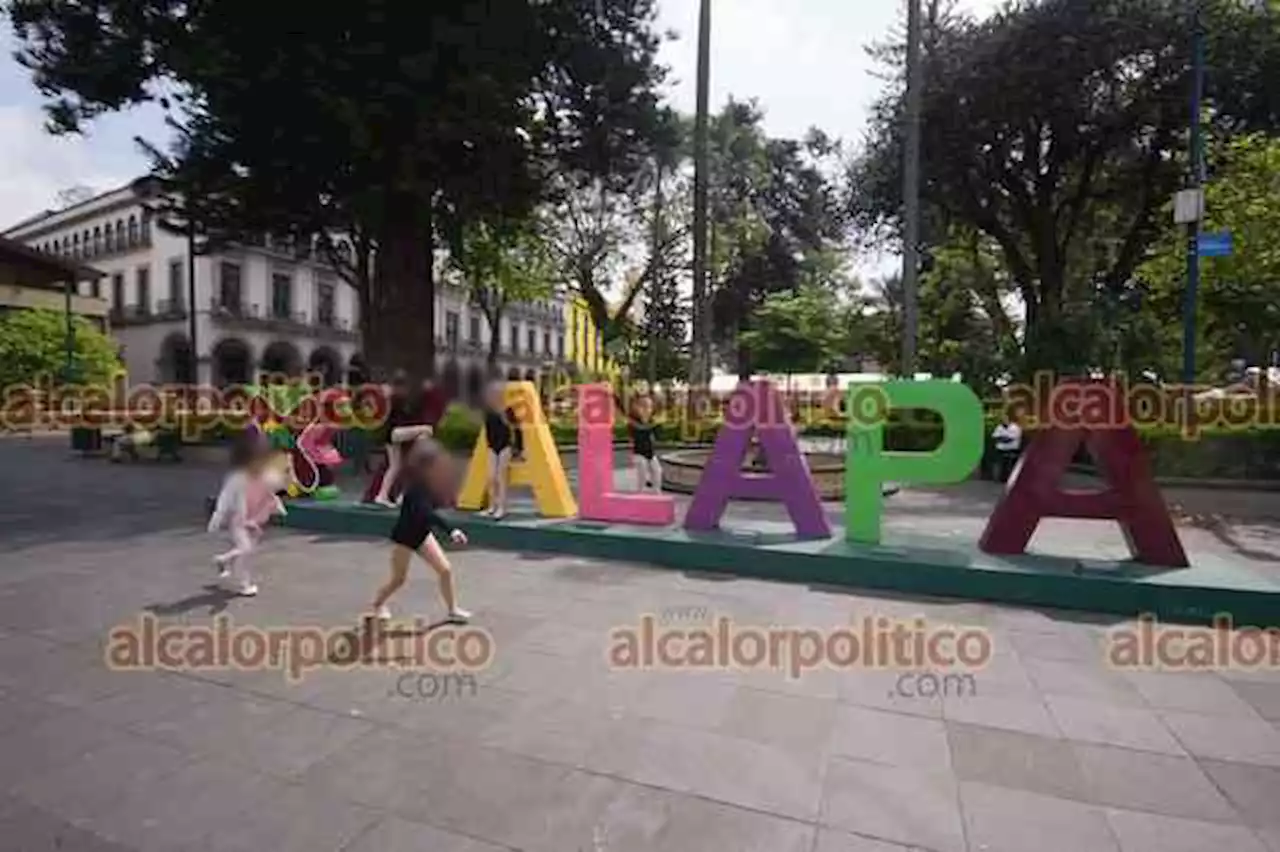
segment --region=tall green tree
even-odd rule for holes
[[[751,329],[743,333],[744,345],[751,351],[754,368],[773,373],[807,373],[826,372],[838,369],[845,356],[849,333],[848,307],[841,305],[832,290],[814,286],[805,286],[797,290],[772,293],[764,297],[753,321]]]
[[[6,7],[20,41],[20,56],[47,97],[53,130],[72,133],[97,115],[149,100],[167,107],[178,141],[156,164],[178,215],[198,221],[213,237],[239,240],[263,232],[298,238],[299,245],[340,248],[353,234],[375,260],[365,279],[353,269],[360,293],[362,332],[372,366],[426,372],[433,367],[433,299],[438,247],[457,247],[469,221],[525,216],[541,199],[550,173],[623,180],[643,164],[639,152],[655,125],[661,69],[655,60],[654,0],[547,0],[440,0],[427,5],[407,0],[377,0],[331,8],[285,0],[268,8],[238,0],[182,3],[163,0],[11,0]]]
[[[495,369],[501,340],[501,323],[511,304],[549,298],[554,292],[555,271],[541,235],[536,228],[536,222],[527,220],[517,223],[492,223],[478,222],[468,226],[463,235],[460,246],[451,256],[452,264],[462,276],[472,301],[483,313],[490,330],[487,364],[491,370]]]
[[[1162,231],[1161,211],[1185,174],[1186,108],[1192,4],[1160,0],[1015,0],[982,21],[941,14],[927,30],[922,101],[922,194],[940,233],[957,224],[993,240],[1025,311],[1024,372],[1046,367],[1069,371],[1088,369],[1092,354],[1078,345],[1081,328],[1093,324],[1087,309],[1098,291],[1122,292]],[[1215,107],[1214,120],[1230,126],[1271,123],[1274,111],[1264,71],[1276,56],[1276,22],[1238,2],[1206,0],[1204,17],[1210,33],[1211,102]],[[853,170],[853,210],[864,231],[898,230],[903,96],[897,86],[874,109],[870,143]],[[1240,55],[1243,38],[1257,50],[1253,57]],[[891,51],[884,56],[896,64],[901,54]]]
[[[1280,250],[1275,241],[1280,229],[1280,208],[1275,203],[1280,184],[1280,141],[1258,133],[1232,138],[1213,146],[1213,175],[1206,188],[1206,231],[1229,231],[1234,247],[1231,256],[1203,259],[1198,309],[1198,363],[1203,381],[1221,382],[1230,361],[1239,357],[1251,364],[1268,363],[1272,353],[1280,348]],[[1147,367],[1173,377],[1180,363],[1182,302],[1185,282],[1185,232],[1170,225],[1156,246],[1152,258],[1139,269],[1138,277],[1145,286],[1144,312],[1174,333],[1156,339],[1163,351],[1146,352]],[[1142,343],[1141,334],[1123,341],[1131,347]]]
[[[840,144],[815,129],[803,140],[769,138],[763,128],[763,114],[755,103],[731,100],[711,122],[709,209],[711,222],[710,263],[715,341],[726,360],[741,377],[749,376],[755,367],[745,333],[751,329],[753,318],[769,294],[793,291],[806,283],[839,286],[842,281],[838,261],[847,226],[834,166],[840,155]]]
[[[646,141],[634,171],[607,179],[566,172],[558,176],[542,213],[548,248],[566,285],[583,298],[593,322],[607,343],[618,347],[634,324],[633,309],[647,289],[668,270],[684,267],[689,233],[686,212],[689,184],[681,168],[688,156],[688,124],[671,109],[660,110],[651,137]],[[636,274],[626,275],[628,247],[644,245],[644,257]]]

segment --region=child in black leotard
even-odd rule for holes
[[[418,439],[410,451],[407,466],[409,474],[398,517],[390,536],[394,546],[391,557],[391,578],[377,593],[372,606],[373,616],[384,621],[391,617],[386,604],[390,597],[404,585],[412,554],[417,553],[436,573],[442,598],[447,608],[449,621],[464,624],[471,614],[458,606],[450,563],[433,531],[448,537],[453,544],[465,545],[468,539],[463,532],[447,523],[436,511],[438,506],[449,503],[448,496],[453,492],[454,480],[451,459],[432,439]]]
[[[653,411],[653,402],[650,396],[640,396],[635,399],[629,419],[629,431],[632,443],[633,461],[637,474],[637,490],[646,490],[651,488],[659,493],[662,488],[662,470],[654,448],[654,435],[656,427],[652,419]]]
[[[489,447],[489,496],[488,507],[481,513],[497,519],[504,517],[506,511],[508,470],[512,458],[520,459],[523,453],[522,435],[515,413],[509,408],[504,407],[504,384],[499,381],[492,381],[486,389],[483,411],[483,420],[486,441]]]

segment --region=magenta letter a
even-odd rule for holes
[[[729,401],[724,422],[685,518],[685,528],[702,532],[716,529],[731,499],[773,500],[783,502],[800,536],[814,538],[828,538],[832,534],[805,459],[798,446],[783,401],[769,381],[756,380],[740,384]],[[754,473],[741,470],[754,432],[768,467],[768,472]]]

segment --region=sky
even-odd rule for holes
[[[713,0],[711,103],[714,110],[730,97],[757,99],[764,110],[766,129],[771,135],[799,137],[812,125],[854,144],[860,140],[867,110],[882,88],[864,48],[890,31],[905,6],[904,0]],[[52,137],[45,132],[40,98],[24,68],[11,58],[17,43],[6,21],[0,27],[0,229],[53,206],[60,191],[81,185],[102,192],[142,175],[148,164],[134,140],[139,136],[154,142],[168,139],[159,110],[146,107],[98,119],[84,137]],[[694,111],[698,0],[659,0],[659,28],[679,32],[679,39],[664,43],[660,59],[672,69],[668,87],[672,104],[686,112]],[[997,0],[961,0],[960,7],[981,13],[995,7]]]

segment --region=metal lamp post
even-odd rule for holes
[[[904,245],[902,278],[903,286],[903,310],[904,322],[902,348],[902,373],[909,379],[915,377],[918,327],[918,281],[920,261],[920,210],[919,187],[921,86],[921,15],[920,0],[908,0],[908,20],[906,70],[906,119],[903,174]]]
[[[1202,17],[1202,0],[1191,0],[1193,4],[1192,13],[1192,58],[1190,108],[1190,163],[1189,186],[1191,203],[1182,219],[1187,219],[1187,285],[1184,291],[1183,318],[1183,382],[1187,385],[1194,384],[1196,373],[1196,319],[1198,292],[1200,280],[1200,239],[1203,208],[1204,163],[1201,118],[1205,73],[1204,68],[1205,36]]]

